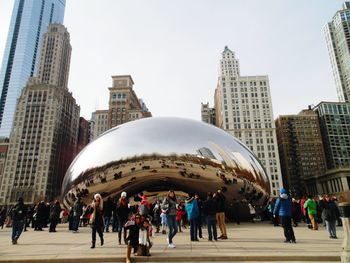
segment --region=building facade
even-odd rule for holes
[[[1,188],[1,184],[4,171],[5,164],[7,156],[8,149],[9,143],[9,139],[5,138],[6,139],[0,139],[0,190]]]
[[[44,80],[41,75],[30,78],[25,88],[23,89],[17,105],[13,128],[11,134],[0,195],[0,204],[14,204],[19,197],[23,197],[26,203],[32,203],[41,200],[51,200],[59,196],[64,175],[74,157],[77,147],[80,108],[65,85],[58,85],[57,79],[67,79],[68,71],[64,67],[60,73],[50,74]],[[70,45],[63,45],[57,49],[57,56],[63,57],[52,60],[53,65],[39,65],[39,69],[60,67],[65,54],[69,54],[68,65],[70,58]],[[63,25],[50,25],[51,29],[58,28],[54,33],[61,36],[53,37],[57,39],[70,36]],[[46,58],[50,56],[44,52],[49,53],[53,50],[44,48],[41,57]],[[45,38],[51,38],[52,34],[46,34]],[[39,62],[44,64],[48,62],[44,59]],[[44,39],[43,43],[47,43],[48,39]]]
[[[204,122],[214,125],[216,125],[216,116],[215,107],[213,108],[209,107],[209,102],[207,103],[201,103],[201,120]]]
[[[0,87],[1,91],[0,106],[0,137],[5,137],[9,138],[14,119],[17,100],[30,77],[35,75],[37,71],[37,66],[39,59],[40,49],[42,46],[42,34],[46,31],[49,24],[54,23],[63,23],[65,4],[65,0],[45,0],[41,1],[33,0],[15,0],[2,63],[0,74]]]
[[[339,100],[339,101],[344,102],[350,102],[350,2],[345,2],[342,9],[336,12],[336,13],[333,17],[331,22],[327,23],[324,29],[329,54],[334,78]]]
[[[76,156],[90,141],[90,122],[82,117],[80,117],[79,120],[79,129],[78,136],[77,147]]]
[[[306,194],[311,194],[315,195],[318,193],[316,184],[314,182],[324,174],[326,170],[326,163],[318,116],[310,107],[308,110],[303,110],[297,115],[285,115],[279,116],[276,120],[276,126],[278,146],[283,180],[283,184],[290,192],[294,196],[300,197]]]
[[[227,47],[224,48],[220,62],[218,83],[215,93],[215,102],[216,122],[217,126],[222,128],[227,131],[246,144],[257,156],[265,168],[270,179],[272,195],[276,196],[280,187],[282,187],[282,180],[278,149],[277,144],[275,124],[274,122],[268,76],[240,76],[239,60],[235,58],[235,54]]]
[[[148,109],[144,101],[138,98],[133,88],[134,83],[132,77],[129,75],[119,75],[115,76],[112,76],[112,87],[109,88],[109,110],[98,110],[92,114],[91,123],[91,128],[93,132],[92,136],[92,140],[96,139],[101,134],[109,129],[127,122],[135,120],[152,116],[151,112]]]

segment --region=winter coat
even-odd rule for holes
[[[215,198],[215,199],[217,203],[217,213],[220,213],[225,212],[225,196],[221,193],[217,193],[216,197]]]
[[[79,217],[83,214],[83,203],[78,201],[77,201],[74,206],[73,212],[74,210],[74,216]]]
[[[215,215],[217,210],[217,203],[215,199],[213,198],[208,198],[203,204],[203,212],[206,216],[211,215]]]
[[[292,201],[290,197],[286,194],[282,194],[277,200],[275,205],[273,214],[282,217],[291,217],[292,213]]]
[[[51,207],[50,212],[50,219],[57,219],[57,221],[60,217],[61,210],[62,210],[59,204],[55,204]]]
[[[92,228],[98,228],[103,229],[104,227],[103,211],[101,211],[99,207],[94,207],[96,208],[92,208],[92,215],[90,221],[90,223]]]
[[[176,205],[176,201],[175,201],[170,198],[166,197],[163,201],[162,205],[161,206],[162,210],[166,211],[166,214],[169,215],[176,215],[176,210],[177,212]]]
[[[199,216],[199,212],[198,203],[196,199],[192,198],[187,200],[186,201],[186,205],[185,205],[187,216],[189,220],[198,218]]]
[[[122,200],[124,199],[120,198],[117,204],[117,216],[122,219],[128,219],[128,215],[130,210],[128,204],[128,200],[126,199]]]
[[[328,201],[330,202],[322,202],[322,206],[324,215],[324,219],[330,222],[335,221],[336,221],[339,216],[339,211],[337,205],[332,201]]]
[[[309,215],[316,215],[317,213],[317,206],[316,201],[312,200],[313,199],[308,199],[305,203],[303,207],[307,209]]]
[[[13,221],[19,221],[24,220],[27,214],[27,209],[23,203],[19,202],[12,208],[11,212],[11,216]]]

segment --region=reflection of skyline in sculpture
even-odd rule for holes
[[[203,147],[197,150],[197,152],[202,156],[209,159],[216,159],[216,158],[213,153],[210,149],[206,147]]]
[[[92,197],[93,193],[100,192],[103,197],[120,195],[123,190],[132,195],[145,191],[153,192],[166,191],[172,189],[185,192],[197,192],[204,197],[207,191],[215,191],[219,189],[224,189],[227,200],[237,199],[241,200],[245,199],[250,201],[254,204],[263,204],[268,198],[270,189],[269,182],[263,168],[259,165],[259,161],[252,162],[256,157],[243,145],[231,135],[211,125],[196,121],[178,118],[148,118],[124,124],[110,130],[84,148],[71,165],[66,174],[62,188],[65,206],[71,206],[78,196],[88,200]]]

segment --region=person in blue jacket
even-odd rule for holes
[[[197,200],[195,199],[193,194],[189,194],[189,198],[186,200],[186,204],[185,207],[189,222],[190,222],[190,231],[191,241],[199,241],[197,235],[198,222],[199,214],[199,210]]]
[[[292,212],[292,200],[288,194],[287,193],[286,189],[282,188],[280,190],[280,195],[276,202],[273,213],[274,217],[279,216],[284,230],[284,233],[286,240],[283,242],[288,243],[296,243],[296,241],[294,233],[292,226],[291,218]]]

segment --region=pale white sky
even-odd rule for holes
[[[210,0],[179,0],[175,1],[153,0],[66,0],[65,25],[70,33],[73,50],[72,55],[69,82],[69,87],[81,108],[81,115],[89,120],[93,111],[97,109],[108,109],[108,89],[111,85],[111,75],[131,74],[134,80],[136,94],[143,99],[154,116],[178,116],[200,120],[200,103],[209,101],[213,105],[213,96],[217,80],[220,55],[226,45],[236,53],[236,57],[240,60],[241,75],[269,75],[275,117],[284,114],[294,114],[311,104],[316,104],[322,100],[335,101],[337,97],[323,31],[324,26],[341,6],[342,0]],[[2,58],[14,0],[0,0],[0,60]]]

